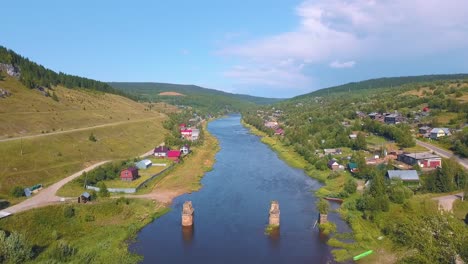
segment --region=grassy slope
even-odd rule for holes
[[[13,95],[5,99],[1,99],[0,110],[0,138],[14,137],[25,135],[39,134],[46,131],[51,132],[105,124],[151,117],[159,117],[159,113],[146,111],[147,106],[140,104],[129,99],[116,95],[82,89],[77,90],[58,87],[54,89],[59,99],[59,103],[48,97],[43,96],[38,90],[32,90],[25,87],[18,81],[12,78],[6,78],[5,81],[0,81],[0,87],[4,88],[10,91]]]
[[[56,181],[97,161],[112,159],[121,159],[134,157],[149,150],[163,141],[165,132],[160,123],[167,117],[155,111],[147,111],[145,106],[125,98],[118,96],[86,91],[57,88],[56,92],[60,99],[59,103],[41,95],[36,91],[27,89],[13,79],[7,79],[6,82],[0,82],[0,86],[9,89],[14,95],[2,100],[0,118],[1,123],[9,125],[1,127],[2,133],[17,134],[24,129],[33,134],[42,129],[49,130],[63,128],[63,130],[117,122],[121,122],[119,124],[87,130],[20,140],[0,142],[0,155],[2,159],[0,169],[0,197],[8,198],[10,190],[16,185],[29,186],[40,183],[47,185]],[[92,132],[99,141],[93,142],[88,139]],[[28,109],[33,111],[27,114]],[[81,109],[86,106],[86,110]]]
[[[129,200],[129,205],[124,202],[118,203],[116,199],[100,201],[94,204],[74,204],[75,216],[71,218],[64,217],[64,208],[68,205],[58,205],[32,210],[0,220],[0,229],[11,231],[18,231],[25,235],[29,243],[42,249],[33,262],[49,261],[54,259],[54,249],[59,241],[64,241],[76,249],[76,253],[72,258],[72,263],[135,263],[141,260],[140,256],[128,252],[127,241],[135,236],[138,230],[169,210],[149,200]],[[57,263],[64,262],[59,259]],[[89,221],[92,217],[95,221]]]

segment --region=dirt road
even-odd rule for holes
[[[75,199],[75,197],[71,198],[66,198],[57,196],[56,193],[60,188],[69,182],[78,177],[84,172],[87,172],[110,161],[109,160],[96,163],[82,170],[71,175],[48,187],[43,189],[38,193],[34,195],[26,200],[20,203],[0,211],[0,216],[2,213],[11,214],[17,213],[31,209],[41,207],[60,202],[67,199]],[[136,198],[145,198],[152,199],[160,201],[164,203],[169,203],[175,196],[171,193],[162,193],[160,194],[153,194],[143,195],[140,197],[136,196]],[[152,155],[154,150],[152,149],[147,152],[139,156],[142,157]]]
[[[436,197],[431,199],[438,201],[439,207],[439,208],[444,210],[448,212],[451,212],[453,208],[453,204],[455,200],[461,199],[461,198],[463,194],[461,191],[461,193],[457,193],[455,194],[438,197]]]
[[[155,117],[151,118],[141,119],[136,120],[116,122],[93,126],[74,129],[62,131],[57,131],[43,134],[39,134],[26,136],[17,137],[2,139],[0,139],[0,142],[12,141],[16,140],[25,139],[29,139],[33,138],[49,136],[53,135],[70,133],[80,131],[84,131],[92,129],[118,125],[132,123],[158,119]]]

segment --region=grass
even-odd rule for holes
[[[385,144],[389,141],[388,140],[381,136],[374,135],[370,135],[366,137],[366,140],[367,144],[375,146],[380,146]]]
[[[265,233],[266,235],[270,235],[273,234],[273,233],[278,231],[280,226],[278,225],[274,225],[271,224],[267,225],[265,229]]]
[[[0,229],[10,231],[17,231],[25,235],[27,239],[37,250],[37,256],[33,259],[32,263],[63,263],[64,259],[57,259],[57,243],[65,243],[76,249],[75,255],[71,256],[73,263],[136,263],[142,260],[142,257],[128,251],[128,241],[135,237],[140,229],[169,210],[161,205],[148,200],[130,199],[109,199],[85,204],[64,204],[35,209],[5,218],[0,220]],[[64,211],[67,206],[73,206],[75,214],[72,218],[65,217]]]
[[[13,204],[21,200],[10,197],[10,190],[15,186],[28,187],[39,183],[46,186],[59,180],[96,162],[104,160],[133,158],[161,143],[166,133],[161,124],[167,117],[154,111],[150,111],[146,106],[119,96],[89,91],[69,89],[57,87],[55,91],[59,98],[59,102],[43,96],[38,91],[25,88],[17,81],[7,77],[5,81],[0,81],[1,86],[11,91],[13,95],[3,100],[0,106],[0,123],[7,124],[0,126],[0,136],[36,133],[41,129],[58,131],[62,129],[86,128],[85,130],[73,131],[61,134],[52,134],[40,137],[0,142],[0,154],[2,161],[0,168],[0,198],[6,198]],[[88,139],[92,132],[98,140],[94,143]],[[108,124],[108,126],[86,129],[90,126]],[[108,115],[113,115],[111,120]],[[84,111],[81,106],[86,107]]]
[[[44,96],[37,90],[27,88],[14,78],[7,77],[4,81],[0,81],[0,87],[8,89],[13,95],[1,101],[0,108],[0,138],[5,138],[54,132],[55,131],[64,131],[78,128],[143,119],[151,117],[157,118],[161,118],[161,114],[157,111],[160,109],[171,109],[168,107],[164,108],[159,105],[154,107],[150,110],[148,106],[117,95],[107,94],[100,92],[81,89],[71,89],[60,87],[55,87],[54,91],[59,98],[58,102]]]
[[[468,213],[468,201],[466,200],[462,202],[461,200],[456,200],[453,205],[453,212],[456,218],[459,219],[464,220],[466,216]]]

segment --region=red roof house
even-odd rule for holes
[[[192,130],[190,129],[183,129],[185,130],[180,130],[180,132],[182,136],[183,137],[187,139],[191,138],[192,136]]]
[[[185,123],[181,123],[179,126],[180,131],[181,130],[185,130],[186,128],[186,124]]]
[[[179,150],[172,150],[168,151],[167,155],[168,159],[172,160],[177,161],[180,159],[181,155],[181,151]]]
[[[129,167],[129,168],[122,170],[120,174],[120,179],[123,181],[132,181],[138,177],[138,169],[135,167]]]
[[[280,128],[279,128],[277,129],[276,129],[274,134],[277,135],[284,135],[284,130]]]

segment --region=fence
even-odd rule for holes
[[[125,193],[130,194],[135,193],[142,187],[147,183],[152,180],[156,177],[162,174],[173,167],[174,165],[175,164],[171,164],[171,165],[160,172],[152,176],[141,183],[136,187],[134,188],[107,188],[109,192],[114,193]],[[98,187],[87,185],[86,184],[86,189],[92,189],[90,190],[100,191],[100,188]]]

